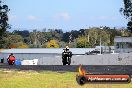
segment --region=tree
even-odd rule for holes
[[[59,45],[56,40],[50,40],[47,45],[47,48],[59,48]]]
[[[11,43],[9,46],[9,48],[28,48],[28,45],[27,44],[22,42],[17,42],[19,43]]]
[[[45,43],[50,40],[53,39],[53,38],[50,32],[43,32],[45,31],[42,32],[35,30],[32,32],[31,32],[29,37],[30,43],[32,46],[30,47],[38,47],[36,46],[40,47],[44,47]]]
[[[14,29],[13,34],[17,34],[22,36],[23,38],[28,37],[29,37],[29,31],[28,30],[18,31],[20,30],[15,30]]]
[[[32,46],[30,47],[35,48],[33,47],[38,48],[42,45],[41,44],[39,40],[41,38],[40,35],[41,37],[41,32],[40,32],[35,29],[35,31],[34,29],[32,33],[31,31],[29,38],[30,38],[30,44],[32,44]]]
[[[59,44],[61,48],[65,48],[67,44],[63,41],[60,41]]]
[[[129,32],[128,29],[122,29],[121,32],[121,36],[128,37],[132,35],[132,33]]]
[[[28,45],[26,43],[20,42],[17,44],[17,48],[28,48]]]
[[[71,32],[72,38],[72,40],[78,38],[80,34],[80,32],[76,30],[72,30]],[[81,34],[82,34],[82,33],[81,32]]]
[[[4,44],[3,36],[6,31],[7,28],[11,28],[10,27],[8,23],[8,17],[7,13],[8,13],[10,9],[9,10],[7,5],[2,5],[2,4],[1,0],[0,1],[0,48],[3,48],[4,46],[3,42]]]
[[[123,0],[124,4],[124,8],[121,8],[120,11],[125,17],[127,20],[128,18],[128,22],[127,26],[128,30],[130,30],[132,34],[132,0]]]
[[[5,42],[4,45],[5,43],[5,48],[17,48],[17,43],[22,42],[23,42],[23,40],[22,36],[18,35],[8,35],[8,36],[3,38]]]
[[[87,39],[83,36],[79,36],[81,37],[77,38],[77,46],[75,47],[80,48],[87,48],[91,47],[89,43],[88,41],[87,43]]]
[[[110,35],[107,31],[106,29],[100,29],[98,33],[99,33],[98,36],[99,34],[98,39],[98,46],[100,43],[100,37],[101,39],[101,45],[104,45],[105,46],[110,44]]]
[[[15,43],[13,43],[9,45],[9,48],[17,48],[17,44]]]
[[[20,35],[23,37],[24,41],[24,43],[29,44],[30,44],[29,34],[30,36],[30,34],[28,30],[18,31],[20,30],[15,30],[11,33],[13,34]]]
[[[67,42],[69,42],[69,39],[70,33],[68,32],[64,33],[63,32],[62,41]]]
[[[60,41],[61,41],[63,34],[63,33],[62,29],[50,29],[50,33],[52,37],[52,39],[54,39]]]
[[[120,30],[112,29],[104,29],[106,30],[108,35],[109,35],[110,41],[108,44],[110,46],[114,45],[114,40],[115,36],[121,36],[121,31]],[[130,32],[129,31],[129,33],[130,33]]]
[[[10,10],[7,5],[1,5],[2,1],[1,3],[1,0],[0,1],[0,36],[2,36],[4,32],[5,32],[7,28],[10,28],[8,22],[8,15],[7,14],[9,11]]]
[[[97,46],[97,42],[99,34],[97,29],[92,28],[92,29],[85,30],[88,32],[85,34],[89,35],[89,41],[91,46],[94,47],[95,47],[96,44]]]
[[[101,44],[104,45],[109,45],[110,43],[110,35],[108,31],[106,31],[110,29],[102,29],[96,28],[92,28],[90,29],[85,30],[85,36],[87,36],[87,42],[88,40],[90,44],[93,48],[94,47],[98,45],[100,45],[100,38],[101,40]]]

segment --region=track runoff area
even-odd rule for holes
[[[76,80],[78,84],[82,85],[88,83],[129,83],[131,82],[132,72],[132,65],[68,65],[62,66],[64,65],[19,65],[21,66],[13,65],[6,65],[8,64],[1,65],[0,63],[0,69],[7,69],[11,70],[13,69],[21,71],[22,70],[26,70],[43,71],[48,71],[65,72],[77,72],[76,76]]]

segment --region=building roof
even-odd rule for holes
[[[114,42],[128,42],[132,43],[132,37],[125,37],[117,36],[114,38]]]
[[[0,53],[18,53],[23,54],[21,53],[28,54],[32,53],[36,54],[37,52],[38,54],[42,53],[40,54],[44,53],[57,54],[61,54],[63,52],[63,48],[31,48],[29,49],[6,49],[0,50]],[[94,48],[70,48],[70,51],[74,54],[85,54],[85,53],[96,49]]]

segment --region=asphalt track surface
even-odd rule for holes
[[[25,65],[21,66],[23,65],[18,66],[12,65],[14,66],[5,64],[3,66],[3,64],[1,65],[0,63],[0,69],[7,69],[12,70],[12,69],[20,71],[23,70],[27,70],[42,71],[50,71],[65,72],[78,72],[78,69],[79,65],[70,65],[68,66],[69,65],[64,66],[60,65],[27,65],[23,66]],[[84,65],[82,66],[86,71],[87,72],[93,74],[127,74],[132,75],[132,65]]]

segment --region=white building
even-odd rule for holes
[[[7,59],[10,54],[13,53],[16,58],[16,59],[23,60],[28,60],[39,59],[39,63],[37,64],[42,64],[46,62],[49,63],[50,60],[54,62],[52,63],[57,63],[55,59],[59,59],[59,61],[60,63],[62,58],[61,55],[63,51],[63,48],[31,48],[29,49],[4,49],[0,50],[0,59],[4,58],[4,61],[5,63]],[[70,48],[70,51],[74,54],[85,54],[85,53],[96,49],[94,48]]]
[[[132,52],[132,37],[126,37],[116,36],[114,39],[115,46],[116,52]]]
[[[38,59],[38,63],[36,64],[41,65],[62,65],[62,58],[61,54],[63,50],[62,48],[58,49],[10,49],[0,50],[0,59],[3,58],[4,58],[4,62],[6,62],[6,60],[9,54],[12,53],[13,53],[17,60],[18,59],[22,61],[25,60],[31,60],[31,61],[35,59]],[[93,55],[73,55],[71,61],[71,65],[81,65],[79,64],[88,65],[132,65],[132,52],[130,53],[113,53],[109,54]],[[85,52],[91,51],[95,49],[93,47],[92,49],[86,48],[73,48],[69,49],[74,53],[72,54],[85,54]]]

